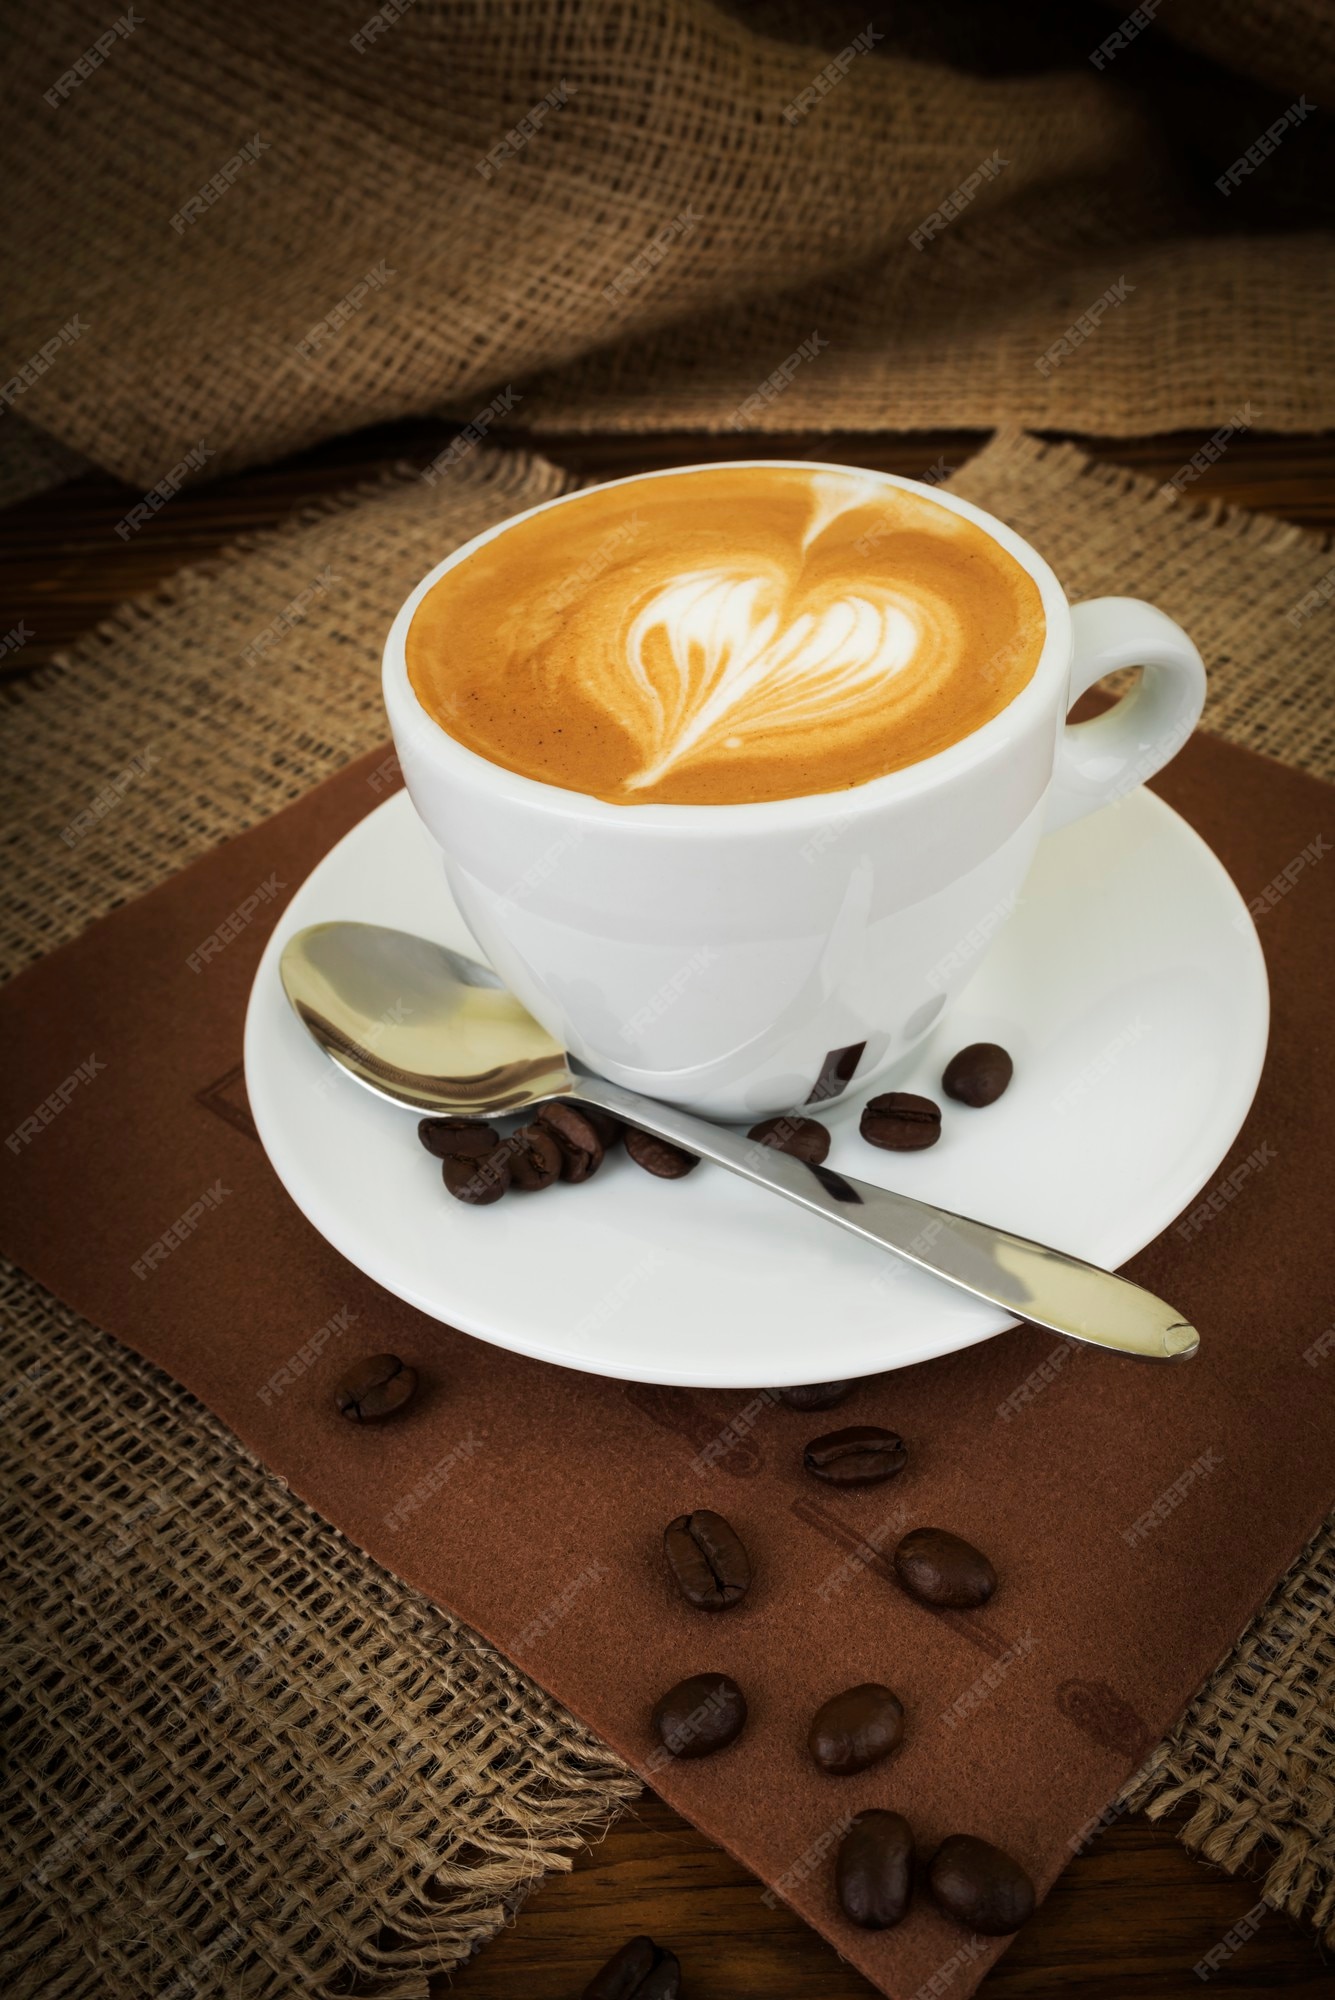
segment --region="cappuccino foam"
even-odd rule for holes
[[[712,468],[630,480],[591,491],[507,528],[441,577],[416,609],[406,640],[408,676],[422,706],[445,731],[487,760],[534,779],[618,803],[742,803],[840,791],[920,761],[969,735],[1008,705],[1033,676],[1046,631],[1038,587],[1022,566],[981,528],[928,496],[859,473],[771,466]]]

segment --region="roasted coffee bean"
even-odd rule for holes
[[[506,1143],[508,1161],[513,1185],[522,1191],[539,1191],[552,1185],[560,1176],[563,1164],[562,1148],[553,1132],[537,1123],[518,1128]]]
[[[935,1144],[941,1133],[941,1114],[939,1106],[926,1097],[907,1092],[888,1092],[869,1100],[861,1115],[860,1132],[865,1141],[882,1149],[898,1151],[922,1150]]]
[[[811,1440],[804,1449],[803,1464],[807,1471],[831,1484],[848,1487],[864,1486],[882,1482],[901,1471],[907,1461],[907,1447],[897,1433],[879,1426],[870,1425],[849,1427]]]
[[[863,1384],[862,1379],[801,1385],[780,1389],[776,1392],[780,1400],[789,1408],[805,1412],[818,1412],[833,1408],[845,1401]]]
[[[497,1143],[497,1135],[493,1127],[486,1122],[455,1117],[428,1117],[421,1120],[417,1128],[420,1142],[432,1156],[442,1160],[450,1157],[480,1158],[492,1151]]]
[[[624,1122],[601,1107],[582,1103],[579,1108],[583,1116],[594,1128],[605,1151],[610,1150],[621,1141],[625,1130]]]
[[[596,1171],[603,1158],[603,1145],[594,1126],[581,1109],[561,1102],[553,1102],[543,1106],[538,1113],[538,1121],[552,1132],[559,1144],[562,1156],[561,1178],[573,1183],[584,1182]]]
[[[645,1935],[630,1940],[615,1953],[584,1989],[582,2000],[677,2000],[680,1993],[680,1967],[677,1957]]]
[[[901,1814],[882,1809],[867,1809],[855,1815],[838,1849],[835,1873],[836,1892],[842,1911],[854,1925],[873,1930],[887,1929],[899,1923],[907,1910],[912,1886],[913,1842],[910,1826]]]
[[[635,1163],[657,1177],[668,1179],[682,1178],[699,1165],[699,1157],[650,1134],[631,1128],[626,1131],[625,1140],[626,1151]]]
[[[848,1775],[864,1770],[896,1749],[903,1735],[903,1706],[890,1689],[880,1684],[868,1683],[854,1686],[828,1699],[813,1717],[808,1734],[808,1746],[816,1764],[833,1775]]]
[[[735,1530],[723,1516],[711,1510],[698,1510],[674,1519],[663,1533],[666,1558],[682,1595],[694,1607],[709,1611],[723,1610],[741,1601],[748,1590],[752,1574],[749,1556]]]
[[[928,1884],[935,1901],[951,1917],[973,1931],[991,1936],[1013,1933],[1032,1915],[1035,1905],[1034,1887],[1026,1871],[1004,1850],[980,1838],[965,1834],[947,1836],[933,1857],[928,1870]]]
[[[701,1673],[682,1680],[662,1695],[652,1711],[652,1726],[669,1752],[678,1759],[692,1759],[708,1756],[734,1742],[747,1720],[747,1704],[741,1689],[730,1676],[720,1673]]]
[[[1004,1048],[992,1043],[978,1043],[967,1046],[950,1060],[943,1074],[942,1086],[948,1097],[972,1107],[984,1107],[994,1102],[1006,1091],[1014,1073],[1012,1059]]]
[[[443,1161],[442,1174],[445,1187],[452,1196],[468,1205],[489,1205],[500,1199],[510,1185],[511,1177],[510,1155],[506,1143],[494,1143],[491,1151],[481,1158],[449,1157]]]
[[[906,1535],[896,1548],[893,1560],[897,1578],[908,1593],[923,1603],[942,1608],[971,1609],[988,1602],[997,1587],[997,1574],[989,1559],[968,1542],[950,1532],[933,1528],[921,1528]]]
[[[807,1117],[786,1114],[764,1120],[750,1129],[747,1137],[813,1165],[822,1164],[828,1155],[831,1141],[828,1129],[818,1121]]]
[[[407,1404],[417,1391],[418,1378],[415,1369],[390,1354],[368,1356],[347,1370],[336,1387],[335,1400],[338,1410],[350,1420],[363,1422],[376,1421],[392,1415]]]

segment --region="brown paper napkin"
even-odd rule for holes
[[[1187,1242],[1172,1230],[1133,1263],[1134,1275],[1177,1300],[1205,1332],[1200,1360],[1168,1372],[1083,1353],[1027,1329],[881,1380],[848,1407],[850,1419],[890,1421],[914,1442],[914,1462],[892,1489],[856,1495],[815,1492],[797,1462],[813,1420],[739,1394],[646,1388],[567,1373],[473,1342],[384,1296],[323,1243],[282,1193],[252,1133],[238,1060],[244,1004],[263,942],[289,893],[336,838],[378,801],[376,752],[33,967],[0,996],[0,1033],[11,1056],[0,1097],[5,1249],[54,1292],[178,1377],[320,1511],[391,1569],[492,1638],[641,1768],[650,1757],[649,1704],[679,1674],[723,1668],[748,1690],[752,1718],[742,1741],[714,1760],[654,1772],[663,1795],[778,1890],[887,1993],[909,1996],[939,1973],[966,1995],[1004,1946],[969,1938],[920,1900],[900,1930],[877,1938],[851,1930],[832,1907],[826,1849],[843,1816],[875,1802],[906,1811],[925,1847],[956,1828],[1001,1840],[1047,1888],[1079,1833],[1170,1722],[1317,1525],[1331,1497],[1335,1354],[1327,1340],[1330,1252],[1313,1200],[1335,1096],[1335,1056],[1327,1030],[1331,870],[1309,864],[1283,894],[1286,867],[1332,831],[1332,792],[1303,775],[1198,736],[1159,787],[1218,850],[1249,899],[1280,883],[1260,923],[1276,997],[1270,1060],[1249,1122],[1216,1180],[1219,1212]],[[968,1534],[995,1555],[1004,1585],[983,1614],[940,1617],[914,1606],[888,1582],[884,1554],[902,1510]],[[753,1549],[758,1579],[746,1606],[713,1623],[677,1603],[660,1570],[659,1533],[668,1517],[700,1503],[720,1506]],[[895,1685],[910,1715],[905,1747],[882,1769],[839,1783],[818,1776],[802,1748],[809,1713],[834,1688],[873,1677]],[[334,1413],[329,1388],[352,1356],[386,1347],[419,1367],[427,1385],[413,1413],[395,1425],[358,1431]],[[245,911],[201,978],[186,963],[203,933]],[[727,1433],[730,1446],[709,1473],[692,1470],[703,1443]],[[1130,1547],[1123,1533],[1153,1509],[1161,1518]]]

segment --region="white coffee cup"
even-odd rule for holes
[[[418,604],[443,575],[532,514],[580,506],[583,494],[564,495],[485,531],[441,561],[415,588],[395,618],[385,646],[382,684],[394,741],[414,807],[442,851],[449,887],[480,947],[521,1002],[589,1068],[623,1085],[721,1119],[748,1120],[865,1085],[903,1060],[971,976],[1016,902],[1041,835],[1125,794],[1167,763],[1189,736],[1203,705],[1206,678],[1197,648],[1171,619],[1141,600],[1108,596],[1071,607],[1050,567],[1019,535],[966,500],[894,474],[862,475],[916,493],[974,522],[1025,569],[1040,590],[1047,635],[1033,677],[1000,714],[940,753],[845,791],[754,804],[616,804],[531,779],[489,762],[450,736],[420,705],[406,672],[405,637]],[[1073,701],[1101,677],[1130,665],[1144,668],[1140,683],[1106,712],[1077,726],[1065,722]],[[846,473],[808,460],[752,463]]]

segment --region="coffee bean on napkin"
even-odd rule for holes
[[[552,1185],[561,1175],[563,1164],[562,1148],[554,1133],[538,1122],[517,1129],[506,1143],[508,1161],[513,1185],[523,1191],[540,1191]]]
[[[452,1157],[481,1158],[493,1150],[497,1143],[497,1133],[488,1122],[455,1117],[426,1117],[419,1122],[417,1130],[420,1142],[429,1153],[441,1160]]]
[[[809,1473],[831,1484],[847,1487],[865,1486],[882,1482],[901,1471],[907,1461],[907,1446],[898,1434],[880,1426],[869,1425],[849,1427],[811,1440],[803,1450],[803,1465]]]
[[[948,1097],[972,1107],[979,1108],[995,1102],[1007,1089],[1013,1074],[1012,1059],[1004,1048],[992,1043],[977,1043],[968,1046],[953,1057],[944,1070],[942,1086]]]
[[[677,2000],[680,1993],[680,1967],[677,1957],[645,1935],[631,1939],[613,1955],[584,1989],[582,2000]]]
[[[902,1739],[904,1714],[902,1705],[890,1689],[878,1683],[864,1683],[845,1690],[826,1701],[813,1717],[808,1733],[808,1747],[819,1768],[833,1775],[851,1775],[869,1767],[891,1753]]]
[[[802,1385],[779,1389],[774,1392],[787,1407],[802,1412],[819,1412],[835,1407],[849,1398],[863,1383],[864,1378],[859,1379]]]
[[[837,1897],[844,1914],[858,1927],[874,1930],[889,1929],[901,1921],[907,1909],[912,1885],[913,1843],[911,1828],[902,1815],[883,1809],[868,1809],[855,1816],[842,1841],[836,1858],[835,1879]]]
[[[989,1935],[1003,1935],[1015,1931],[1034,1913],[1035,1891],[1027,1872],[1004,1850],[980,1838],[965,1834],[947,1836],[933,1856],[927,1878],[932,1897],[949,1916],[973,1931]]]
[[[695,1759],[715,1753],[736,1740],[747,1719],[747,1702],[738,1684],[726,1673],[703,1673],[685,1678],[662,1695],[652,1711],[652,1725],[666,1749],[677,1759]]]
[[[831,1141],[828,1129],[816,1119],[786,1114],[764,1120],[750,1129],[747,1137],[813,1165],[822,1164],[828,1154]]]
[[[446,1157],[442,1164],[442,1176],[445,1187],[452,1196],[468,1205],[489,1205],[500,1199],[509,1187],[511,1180],[511,1161],[506,1142],[496,1143],[493,1135],[492,1149],[480,1158],[454,1156]]]
[[[749,1588],[752,1574],[749,1556],[736,1531],[722,1515],[712,1510],[697,1510],[674,1519],[664,1532],[665,1554],[676,1583],[686,1601],[700,1610],[719,1611],[739,1603]]]
[[[989,1601],[997,1586],[997,1574],[990,1560],[970,1543],[947,1531],[923,1527],[906,1535],[896,1547],[893,1559],[895,1572],[903,1588],[920,1602],[939,1608],[972,1609]]]
[[[632,1128],[627,1130],[625,1136],[626,1151],[635,1163],[656,1177],[671,1179],[684,1177],[699,1165],[699,1157],[652,1135]]]
[[[921,1150],[936,1144],[941,1132],[941,1109],[930,1099],[913,1093],[889,1092],[870,1099],[860,1117],[860,1133],[867,1142],[884,1150],[903,1151]]]
[[[389,1416],[406,1406],[416,1392],[418,1381],[416,1370],[392,1355],[382,1354],[367,1357],[350,1367],[342,1377],[335,1391],[336,1408],[352,1421],[376,1421]]]
[[[558,1141],[562,1155],[561,1177],[569,1182],[580,1183],[591,1177],[601,1163],[604,1155],[603,1144],[593,1124],[582,1109],[560,1102],[543,1105],[537,1114],[538,1122],[550,1130]]]

